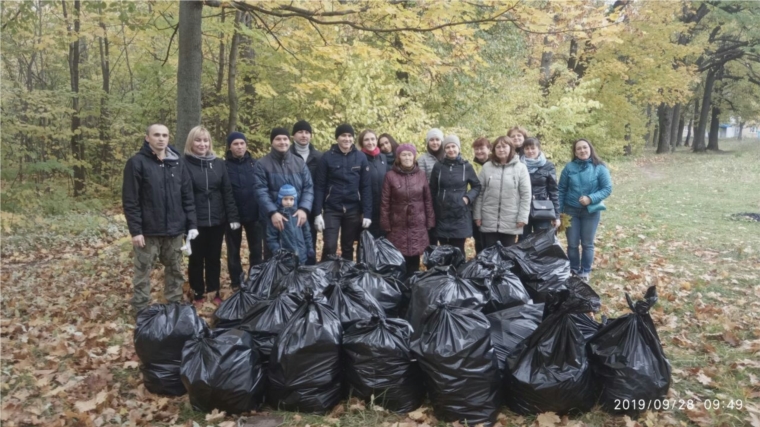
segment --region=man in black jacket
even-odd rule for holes
[[[169,302],[181,302],[184,280],[182,269],[182,255],[183,235],[187,230],[187,239],[192,241],[198,234],[193,192],[189,173],[176,150],[168,145],[169,133],[167,126],[154,124],[148,127],[144,143],[140,151],[127,161],[124,171],[122,195],[124,213],[132,239],[135,269],[133,281],[134,293],[131,303],[135,314],[150,304],[150,274],[157,257],[165,267],[164,297]]]
[[[304,119],[294,124],[292,131],[294,143],[290,149],[293,155],[297,155],[303,158],[309,170],[313,182],[314,180],[317,167],[322,157],[323,153],[316,149],[311,142],[313,132],[310,123]],[[314,226],[315,215],[312,213],[308,215],[308,220],[312,236],[312,251],[316,253],[317,230]],[[309,257],[306,265],[312,265],[316,264],[316,257]]]
[[[256,161],[247,150],[247,140],[244,134],[237,132],[231,132],[227,138],[226,165],[239,215],[242,228],[234,230],[227,226],[225,237],[228,257],[227,264],[233,290],[240,287],[243,270],[240,255],[243,229],[245,229],[249,250],[249,267],[260,264],[262,260],[262,244],[264,237],[264,231],[259,220],[259,211],[254,188],[255,177],[254,172]]]

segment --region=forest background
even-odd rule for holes
[[[570,159],[569,144],[577,137],[589,138],[605,158],[639,151],[648,143],[661,154],[685,144],[695,151],[718,150],[718,126],[733,117],[740,128],[756,125],[760,115],[759,2],[623,1],[310,1],[306,2],[44,1],[2,2],[2,210],[17,212],[31,210],[57,214],[76,208],[98,208],[119,197],[123,163],[140,148],[147,123],[167,123],[180,150],[189,128],[201,123],[210,129],[218,156],[223,154],[225,134],[235,129],[244,132],[256,157],[268,152],[268,131],[275,126],[291,127],[300,118],[312,122],[315,146],[324,150],[334,142],[333,130],[341,122],[392,134],[398,141],[415,143],[422,151],[425,131],[434,126],[459,135],[469,157],[469,142],[482,134],[493,138],[520,124],[541,139],[550,158],[561,163]]]

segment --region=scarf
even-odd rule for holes
[[[543,152],[540,152],[539,156],[534,159],[530,159],[523,156],[520,160],[526,165],[530,174],[535,173],[537,170],[545,165],[547,161],[545,156]]]
[[[473,159],[475,163],[480,164],[478,165],[482,166],[487,162],[489,161],[488,157],[484,158],[486,159],[482,161],[476,157]]]
[[[374,157],[378,156],[380,154],[380,150],[377,146],[374,148],[375,149],[370,151],[365,149],[366,148],[362,148],[362,152],[363,152],[368,155]]]
[[[203,156],[199,156],[194,154],[188,154],[188,155],[203,161],[209,162],[213,161],[216,157],[214,153],[210,152],[207,153],[207,154]]]
[[[310,153],[310,146],[309,144],[305,145],[302,145],[297,142],[294,143],[295,151],[295,152],[303,158],[305,162],[307,161]]]

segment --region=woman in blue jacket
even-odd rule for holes
[[[597,156],[591,143],[583,138],[573,142],[573,160],[565,166],[561,174],[558,191],[559,211],[571,216],[571,225],[566,231],[568,246],[567,251],[573,273],[582,279],[588,281],[592,267],[594,252],[594,241],[601,211],[606,209],[603,202],[612,192],[612,183],[609,171],[603,161]],[[583,251],[578,251],[580,245]]]
[[[314,187],[314,198],[313,211],[315,215],[315,226],[318,231],[323,231],[323,248],[322,261],[326,261],[329,255],[336,255],[338,246],[338,238],[340,233],[341,256],[352,261],[354,252],[353,243],[358,240],[362,228],[369,228],[372,223],[372,196],[370,166],[365,155],[354,146],[354,129],[348,123],[338,126],[335,133],[336,143],[322,156],[316,172]]]

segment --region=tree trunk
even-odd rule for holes
[[[671,127],[673,112],[673,108],[663,103],[662,102],[658,108],[658,115],[660,132],[658,142],[656,153],[658,154],[667,153],[670,151],[670,145]]]
[[[238,11],[235,18],[235,31],[231,43],[229,57],[228,84],[228,91],[229,113],[227,132],[230,133],[236,130],[237,126],[238,101],[235,83],[237,74],[237,67],[238,45],[239,45],[241,36],[239,32],[241,20],[243,16],[244,12]]]
[[[693,145],[692,147],[694,152],[702,152],[706,150],[705,143],[705,136],[707,125],[708,114],[711,106],[711,100],[715,79],[715,72],[711,69],[709,69],[706,78],[704,91],[697,129],[695,133]]]
[[[199,1],[180,1],[179,10],[179,27],[178,32],[179,38],[177,84],[177,126],[175,134],[175,146],[182,153],[189,130],[201,123],[201,86],[202,64],[202,37],[201,28],[203,3]]]
[[[548,90],[551,84],[551,67],[553,59],[553,52],[547,49],[542,52],[541,61],[540,67],[541,71],[540,83],[544,90],[544,95],[548,95]],[[550,42],[548,36],[544,36],[544,46],[550,45]]]
[[[101,21],[99,25],[105,35],[99,38],[99,46],[102,81],[102,92],[100,101],[99,138],[101,146],[100,155],[94,166],[94,172],[101,176],[104,164],[110,163],[112,158],[110,147],[110,112],[108,106],[108,99],[110,92],[110,71],[109,42],[106,31],[107,31],[106,25]]]
[[[739,125],[738,139],[740,142],[743,138],[743,129],[745,125],[745,122],[740,120]]]
[[[243,111],[238,113],[241,127],[247,130],[252,130],[255,126],[256,89],[254,84],[256,77],[254,70],[256,55],[250,37],[240,34],[241,64],[244,70],[243,77],[243,95],[242,99],[243,103],[246,107]],[[252,16],[246,12],[242,20],[243,24],[250,29],[252,25]]]
[[[681,122],[681,104],[677,103],[672,109],[672,116],[670,142],[671,148],[674,149],[676,145],[678,138],[679,123]]]
[[[710,127],[708,145],[706,148],[708,150],[712,150],[719,151],[718,139],[720,128],[720,122],[719,118],[720,114],[720,108],[716,106],[712,106],[712,110]]]
[[[73,29],[69,23],[65,0],[63,0],[63,16],[67,23],[67,28],[70,39],[73,40],[69,45],[69,51],[68,58],[70,74],[70,83],[72,94],[72,107],[70,149],[74,159],[73,174],[73,196],[77,197],[85,193],[85,182],[84,149],[80,127],[81,127],[81,122],[79,106],[79,72],[80,50],[80,0],[74,0]]]
[[[217,78],[215,88],[217,94],[220,94],[222,89],[224,77],[225,59],[225,52],[224,33],[220,33],[219,54],[219,64],[217,72]],[[221,19],[222,25],[225,21],[225,9],[222,9],[221,14]]]
[[[677,133],[676,141],[675,146],[679,148],[682,144],[683,140],[683,131],[685,127],[685,118],[683,114],[681,114],[679,119]]]
[[[647,104],[646,114],[647,120],[646,128],[647,132],[645,136],[645,145],[651,144],[651,138],[654,132],[652,117],[652,104]]]
[[[687,134],[686,138],[684,142],[684,146],[687,147],[689,146],[691,137],[692,137],[692,130],[694,118],[693,114],[690,118],[689,124],[688,125]]]

